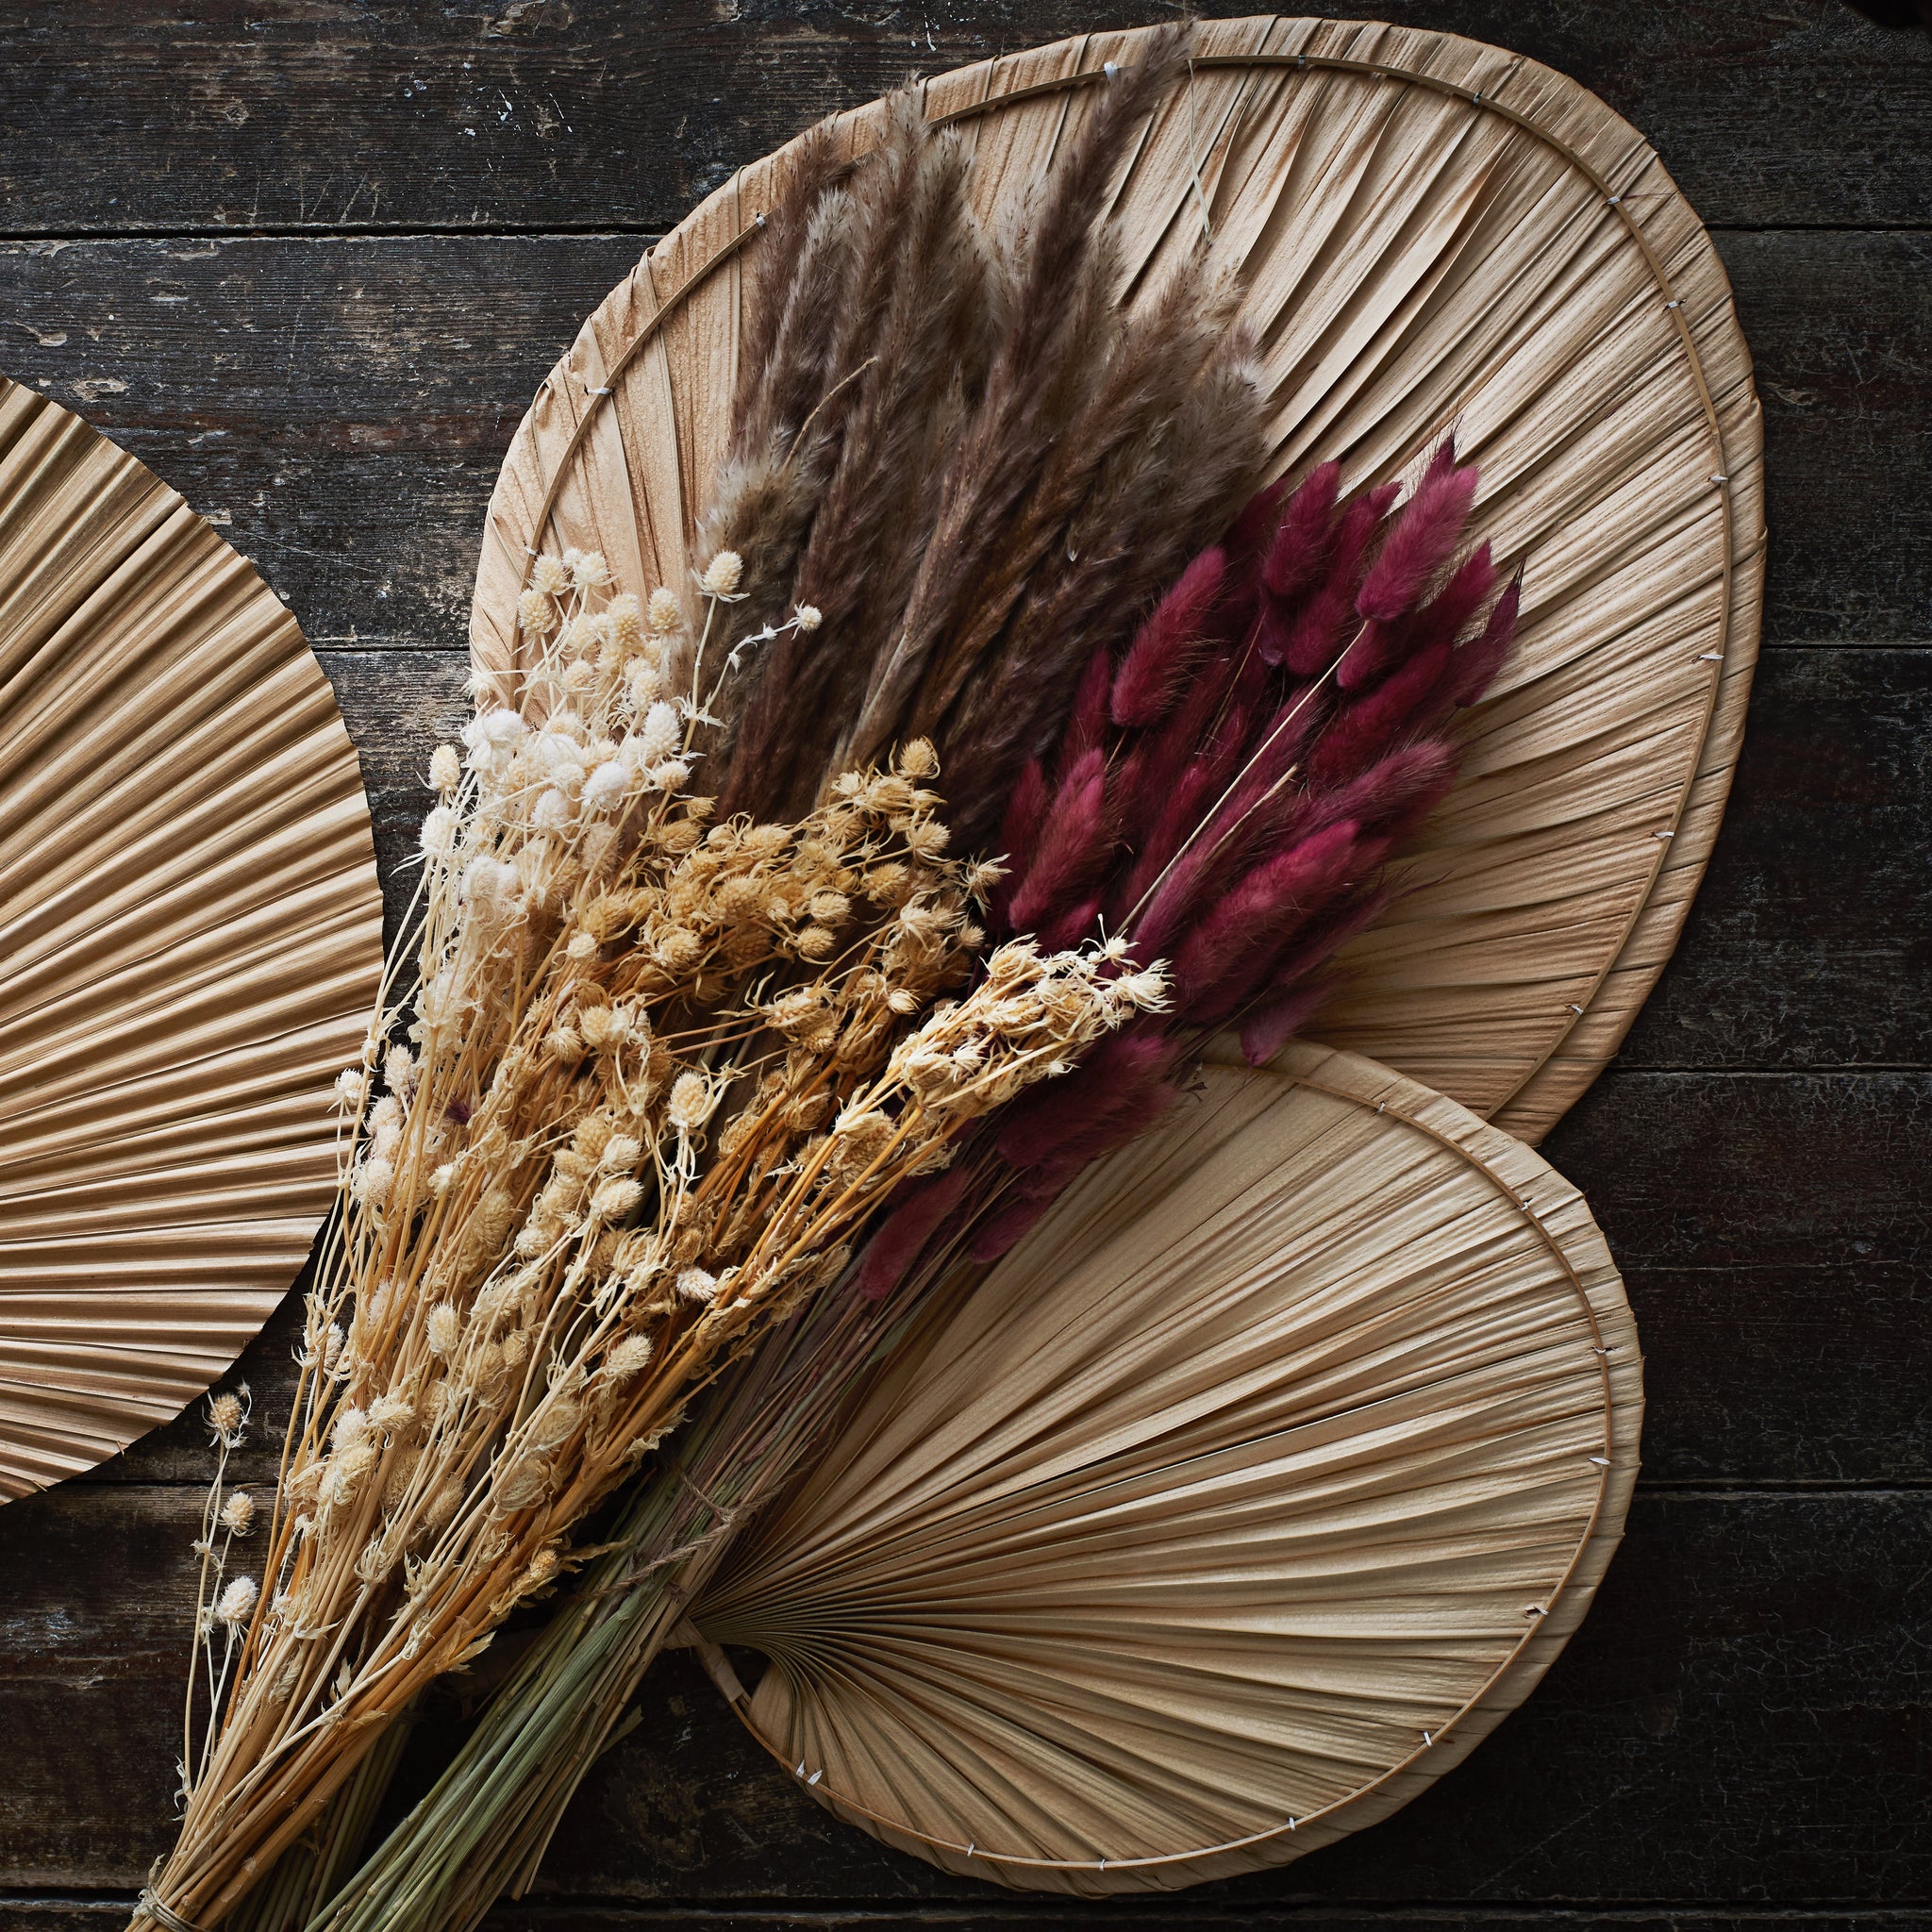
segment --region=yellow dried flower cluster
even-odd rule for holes
[[[851,1241],[899,1181],[946,1166],[961,1126],[1066,1065],[1096,1036],[1160,995],[1157,974],[1124,978],[1101,954],[1043,956],[1024,941],[985,958],[976,903],[999,869],[951,858],[931,746],[905,745],[887,770],[848,773],[813,813],[791,824],[721,822],[693,786],[708,700],[771,627],[722,653],[710,648],[741,577],[736,556],[714,558],[699,583],[707,615],[695,633],[677,596],[617,591],[603,558],[569,550],[536,559],[519,614],[522,673],[490,680],[461,746],[440,749],[428,774],[440,800],[424,820],[412,999],[381,1017],[360,1064],[342,1076],[343,1208],[308,1308],[295,1441],[270,1525],[266,1604],[224,1593],[215,1619],[247,1634],[232,1707],[192,1787],[176,1870],[205,1898],[214,1871],[258,1848],[247,1806],[225,1803],[268,1759],[303,1790],[342,1751],[358,1752],[428,1676],[473,1657],[518,1601],[557,1579],[575,1526],[676,1422],[686,1401],[767,1323],[845,1272]]]

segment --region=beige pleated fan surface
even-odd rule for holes
[[[1641,135],[1572,81],[1520,56],[1457,37],[1359,23],[1256,18],[1200,24],[1191,75],[1158,112],[1116,189],[1132,302],[1209,226],[1214,257],[1240,268],[1267,369],[1273,472],[1339,457],[1350,485],[1407,473],[1448,429],[1483,470],[1476,530],[1524,575],[1521,640],[1491,697],[1469,721],[1465,780],[1415,855],[1408,894],[1347,953],[1348,990],[1323,1020],[1324,1037],[1402,1068],[1534,1141],[1613,1053],[1671,949],[1711,844],[1734,764],[1757,641],[1762,547],[1759,418],[1726,281],[1707,237]],[[511,447],[491,507],[473,617],[473,653],[485,669],[509,663],[515,601],[533,545],[593,545],[632,586],[683,581],[693,528],[728,432],[742,297],[741,261],[789,148],[742,170],[654,250],[599,308],[541,391]],[[1008,215],[1091,107],[1108,62],[1132,62],[1142,34],[1091,35],[941,75],[924,85],[927,112],[955,118],[974,146],[981,212]],[[869,106],[836,124],[853,153],[875,140],[880,114]]]
[[[294,621],[251,567],[151,473],[65,409],[0,378],[0,1498],[16,1496],[94,1464],[183,1407],[228,1367],[297,1274],[334,1184],[330,1080],[358,1053],[380,967],[381,908],[359,769],[327,686]]]
[[[925,1323],[844,1424],[831,1454],[779,1511],[746,1533],[691,1613],[703,1639],[756,1646],[774,1659],[742,1714],[806,1787],[841,1815],[950,1869],[1021,1886],[1091,1892],[1178,1886],[1288,1860],[1387,1814],[1454,1762],[1524,1697],[1582,1616],[1620,1533],[1637,1463],[1641,1365],[1617,1272],[1581,1198],[1533,1153],[1455,1104],[1360,1058],[1296,1043],[1277,1074],[1209,1070],[1204,1095],[1091,1173],[974,1293]]]

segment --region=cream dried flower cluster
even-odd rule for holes
[[[431,763],[439,802],[424,822],[414,994],[380,1017],[361,1064],[342,1075],[344,1201],[308,1309],[301,1390],[269,1540],[265,1602],[229,1582],[214,1614],[230,1635],[246,1626],[233,1698],[192,1778],[183,1836],[161,1884],[176,1909],[217,1912],[308,1819],[331,1780],[432,1675],[475,1657],[504,1616],[570,1564],[569,1533],[676,1423],[687,1401],[773,1319],[845,1273],[853,1239],[900,1181],[947,1166],[961,1131],[1162,994],[1159,974],[1124,974],[1102,952],[1046,955],[1023,941],[986,956],[977,906],[999,870],[950,858],[932,748],[915,741],[885,770],[846,774],[816,810],[791,824],[721,822],[691,788],[709,701],[769,627],[706,663],[741,568],[724,552],[699,581],[706,617],[695,635],[677,596],[618,592],[601,557],[539,558],[519,615],[529,667],[512,703],[493,685],[462,737]]]

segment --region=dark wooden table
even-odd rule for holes
[[[1873,28],[1831,0],[1391,0],[1383,15],[1507,43],[1572,73],[1645,130],[1718,238],[1757,360],[1766,412],[1772,541],[1766,644],[1731,813],[1682,947],[1620,1059],[1546,1148],[1590,1196],[1625,1271],[1650,1359],[1645,1471],[1624,1544],[1591,1618],[1542,1687],[1468,1763],[1391,1822],[1274,1875],[1155,1901],[1083,1908],[950,1880],[829,1820],[750,1745],[702,1678],[675,1660],[651,1679],[645,1723],[591,1778],[531,1901],[495,1922],[544,1932],[894,1925],[1422,1927],[1932,1924],[1932,1349],[1926,1273],[1932,1060],[1932,42]],[[0,6],[0,368],[89,415],[221,525],[302,617],[358,743],[388,864],[421,809],[427,749],[462,717],[464,613],[484,502],[514,421],[581,319],[648,242],[740,163],[906,75],[1159,10],[1112,0],[36,0]],[[0,1511],[0,1929],[111,1927],[169,1831],[191,1530],[207,1468],[201,1429],[180,1422],[85,1480]],[[288,1378],[288,1311],[243,1363],[272,1411]]]

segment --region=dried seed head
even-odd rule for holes
[[[351,1169],[350,1191],[354,1199],[372,1208],[378,1208],[386,1204],[394,1177],[394,1167],[389,1159],[373,1154]]]
[[[215,1608],[216,1618],[232,1630],[245,1624],[253,1613],[258,1595],[258,1586],[254,1578],[246,1576],[233,1578],[223,1593]]]
[[[359,1112],[367,1094],[368,1075],[364,1069],[358,1066],[344,1069],[338,1076],[335,1085],[337,1103],[348,1110]]]
[[[456,749],[452,744],[444,743],[438,746],[432,756],[428,773],[429,786],[446,798],[457,790],[461,781],[461,761]]]
[[[709,1304],[716,1296],[718,1286],[717,1277],[703,1268],[693,1266],[685,1269],[677,1275],[675,1284],[677,1294],[684,1300],[699,1304]]]
[[[569,567],[572,585],[579,591],[589,591],[600,589],[610,583],[611,574],[607,560],[601,552],[593,551],[579,551],[574,554],[566,551],[565,559]]]
[[[684,628],[684,614],[682,606],[675,592],[667,588],[660,587],[652,591],[648,601],[648,623],[651,632],[661,637],[675,634]]]
[[[531,580],[532,586],[548,596],[560,595],[570,588],[570,573],[560,558],[553,555],[545,555],[538,558],[532,566]]]
[[[459,1342],[462,1325],[459,1312],[451,1303],[443,1302],[432,1307],[426,1320],[425,1336],[430,1352],[440,1357],[446,1357],[454,1354]]]
[[[548,635],[556,625],[557,612],[549,595],[534,587],[521,593],[517,607],[517,625],[528,638],[540,640]]]
[[[244,1404],[241,1394],[231,1391],[223,1391],[208,1398],[208,1427],[217,1440],[232,1441],[238,1435],[245,1419]]]
[[[897,769],[902,775],[912,778],[923,778],[935,774],[940,768],[940,762],[931,742],[924,738],[917,738],[905,744],[900,750],[895,760]]]
[[[607,812],[615,810],[622,805],[629,783],[629,775],[623,763],[609,759],[596,766],[585,780],[582,796],[585,808],[592,811]]]
[[[625,1337],[610,1352],[606,1360],[605,1373],[613,1382],[622,1383],[634,1378],[649,1363],[654,1352],[653,1342],[641,1334]]]
[[[660,700],[652,704],[637,735],[637,758],[641,766],[649,768],[673,756],[682,741],[682,727],[676,707],[668,701]]]
[[[822,613],[816,607],[808,604],[797,607],[794,621],[798,629],[805,632],[815,631],[823,622]]]
[[[702,1076],[692,1072],[685,1072],[678,1075],[672,1088],[667,1109],[667,1117],[672,1127],[681,1133],[689,1134],[700,1127],[708,1117],[713,1102],[711,1091]]]
[[[635,1209],[642,1196],[641,1184],[627,1175],[614,1175],[600,1183],[591,1197],[591,1211],[594,1217],[607,1222],[620,1221]]]
[[[375,1399],[371,1405],[368,1415],[371,1429],[391,1438],[408,1429],[415,1420],[414,1407],[408,1396],[398,1391],[390,1391]]]
[[[626,648],[634,648],[641,637],[642,610],[639,598],[631,592],[623,592],[611,597],[604,614],[608,623],[610,639]]]
[[[456,842],[457,824],[454,812],[448,807],[437,806],[425,817],[420,836],[421,850],[429,856],[443,856],[453,851]]]
[[[710,559],[700,579],[701,587],[708,597],[729,598],[737,592],[742,575],[742,558],[737,551],[727,549],[719,552]]]
[[[230,1535],[246,1536],[252,1530],[256,1513],[255,1499],[249,1492],[238,1490],[229,1496],[221,1512],[221,1524]]]

